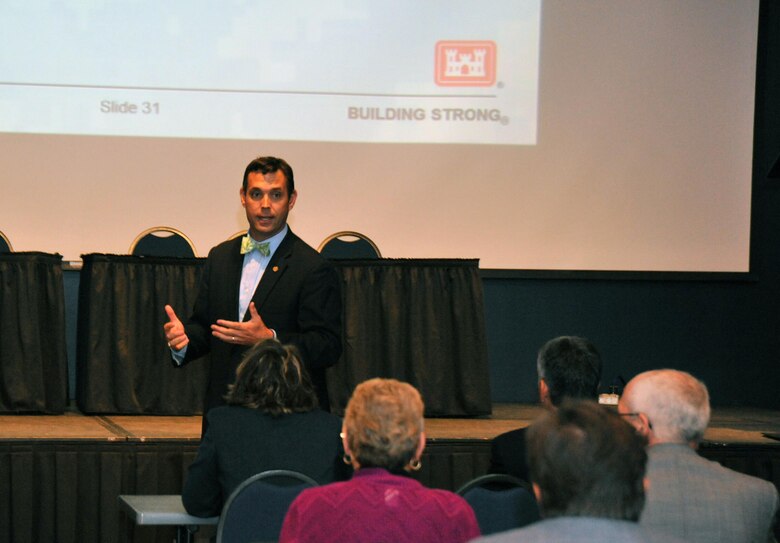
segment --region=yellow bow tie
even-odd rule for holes
[[[270,256],[270,242],[259,242],[255,240],[248,235],[246,235],[242,240],[240,253],[245,254],[250,252],[256,249],[262,256],[266,257]]]

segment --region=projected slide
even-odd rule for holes
[[[124,253],[138,233],[154,225],[174,226],[189,235],[200,255],[247,225],[239,194],[244,167],[256,155],[281,156],[294,166],[298,198],[290,219],[291,230],[314,247],[334,231],[355,230],[370,236],[386,258],[478,258],[482,269],[684,272],[749,272],[753,140],[759,0],[727,2],[500,0],[298,0],[291,2],[228,0],[1,0],[0,5],[0,163],[3,169],[0,226],[17,251],[55,251],[72,261],[89,252]]]
[[[208,2],[141,0],[130,2],[2,2],[0,14],[0,131],[23,133],[287,140],[291,141],[457,143],[525,145],[536,144],[540,12],[540,1],[442,2],[404,1]]]

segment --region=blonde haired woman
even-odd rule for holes
[[[423,425],[423,403],[418,391],[410,385],[393,379],[377,379],[358,384],[348,404],[342,432],[346,461],[356,470],[350,481],[305,490],[292,504],[285,519],[280,538],[280,542],[375,542],[382,541],[426,543],[440,542],[455,543],[468,541],[480,534],[474,512],[463,499],[451,492],[427,488],[404,473],[420,469],[420,460],[425,444]]]

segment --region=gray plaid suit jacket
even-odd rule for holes
[[[775,541],[771,531],[778,504],[778,493],[776,488],[769,482],[728,469],[715,462],[703,458],[687,445],[666,443],[654,445],[648,449],[647,477],[649,481],[645,506],[639,523],[656,531],[664,531],[691,542],[713,543],[718,542],[739,543]]]
[[[555,543],[559,542],[574,543],[618,542],[623,543],[685,543],[681,539],[662,533],[654,533],[633,522],[613,519],[590,517],[558,517],[537,522],[522,528],[499,533],[473,540],[472,543]]]

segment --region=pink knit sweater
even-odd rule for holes
[[[357,471],[350,481],[330,484],[305,490],[292,504],[285,519],[280,536],[280,543],[332,542],[353,543],[439,543],[456,543],[465,542],[479,535],[479,529],[473,510],[461,497],[449,491],[426,488],[414,479],[390,474],[384,469],[364,468]]]

